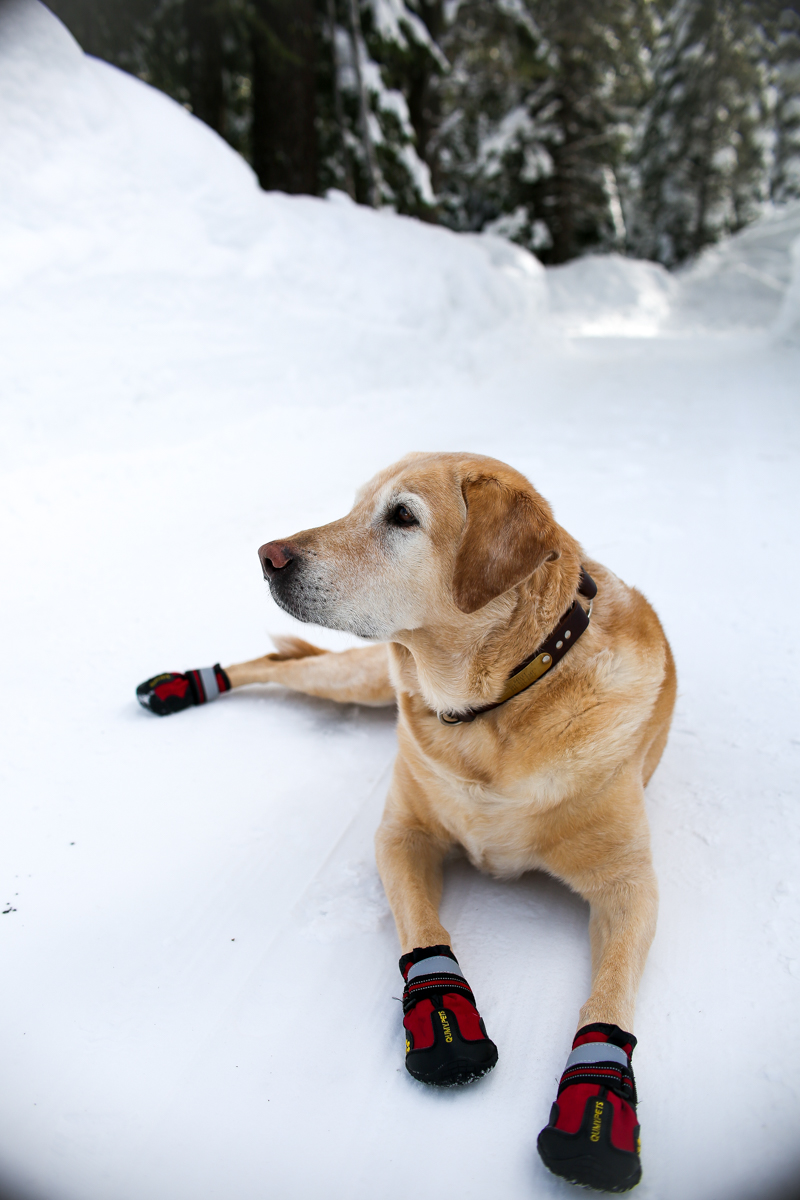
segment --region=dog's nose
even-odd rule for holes
[[[294,556],[288,542],[273,541],[262,545],[259,549],[258,554],[262,567],[264,578],[268,579],[278,571],[286,567]]]

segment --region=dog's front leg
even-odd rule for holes
[[[449,846],[449,840],[443,830],[438,830],[424,819],[424,801],[417,794],[417,785],[400,757],[395,765],[391,788],[381,824],[376,835],[376,855],[379,872],[395,919],[401,950],[405,954],[420,946],[437,945],[450,945],[450,936],[439,920],[438,908],[442,889],[442,863]]]
[[[647,955],[655,932],[658,904],[657,885],[649,853],[634,854],[626,865],[626,878],[608,883],[584,895],[590,901],[590,919],[589,928],[592,956],[592,988],[590,996],[581,1008],[579,1026],[594,1022],[614,1023],[623,1028],[632,1028],[637,994]]]
[[[598,803],[592,820],[573,841],[559,847],[559,874],[590,902],[590,935],[592,954],[592,991],[581,1010],[579,1024],[548,1125],[539,1135],[539,1152],[550,1170],[572,1182],[613,1192],[632,1188],[641,1178],[636,1088],[630,1060],[637,1040],[631,1032],[637,991],[656,924],[658,897],[651,857],[641,781],[625,777],[617,779]]]
[[[379,871],[394,915],[402,952],[399,964],[405,983],[403,1002],[407,1071],[420,1081],[445,1086],[468,1083],[486,1073],[497,1061],[497,1048],[487,1035],[472,993],[450,944],[450,936],[439,920],[438,908],[442,889],[442,863],[451,840],[431,817],[425,793],[408,768],[401,754],[397,761],[384,816],[376,836],[376,854]]]

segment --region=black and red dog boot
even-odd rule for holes
[[[137,699],[142,706],[159,716],[170,715],[192,706],[203,704],[215,699],[221,694],[230,690],[231,685],[227,675],[218,663],[212,667],[196,669],[185,673],[163,673],[152,678],[139,685],[136,690]]]
[[[415,1078],[426,1083],[442,1086],[466,1084],[482,1076],[494,1067],[498,1058],[497,1047],[487,1036],[484,1024],[475,1006],[475,999],[451,949],[444,944],[425,948],[417,948],[401,957],[400,969],[405,981],[403,1000],[407,1071]]]
[[[641,1179],[640,1148],[640,1129],[636,1113],[637,1096],[630,1059],[637,1039],[614,1024],[596,1023],[584,1026],[578,1031],[560,1083],[557,1101],[552,1106],[549,1125],[538,1136],[538,1151],[548,1170],[570,1182],[601,1191],[619,1193],[635,1187]]]

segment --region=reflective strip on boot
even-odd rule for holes
[[[215,671],[213,667],[199,668],[197,672],[200,676],[205,694],[206,702],[210,702],[218,697],[220,693]]]
[[[627,1068],[629,1063],[628,1056],[623,1049],[607,1042],[592,1042],[583,1044],[572,1050],[569,1056],[564,1071],[576,1066],[602,1062],[615,1062]]]
[[[457,962],[449,957],[437,955],[423,960],[411,966],[406,979],[407,984],[421,976],[447,974],[460,976],[463,980],[464,976]]]

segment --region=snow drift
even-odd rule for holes
[[[455,861],[447,873],[442,914],[500,1051],[499,1068],[478,1087],[440,1095],[416,1086],[403,1072],[396,940],[371,849],[394,753],[394,716],[251,688],[163,722],[137,709],[132,689],[150,673],[263,654],[268,632],[298,629],[265,598],[255,552],[262,541],[340,516],[361,480],[410,449],[476,449],[512,462],[531,477],[586,549],[652,598],[676,652],[681,693],[670,745],[647,795],[663,907],[636,1018],[646,1200],[763,1196],[795,1163],[800,1062],[796,631],[777,615],[796,594],[797,348],[766,333],[777,317],[793,330],[798,306],[780,217],[719,248],[702,286],[668,279],[653,265],[594,259],[546,273],[532,257],[496,239],[458,235],[343,202],[260,194],[247,167],[212,133],[159,93],[81,54],[68,34],[36,0],[6,0],[0,11],[0,541],[4,651],[0,930],[4,967],[0,1166],[46,1200],[301,1200],[321,1193],[333,1200],[502,1196],[508,1200],[567,1196],[534,1155],[590,978],[586,907],[562,887],[536,874],[502,886]],[[751,338],[718,317],[732,277]],[[335,648],[347,638],[313,629],[310,637]],[[731,263],[768,271],[773,289]]]
[[[0,8],[0,84],[4,119],[0,132],[0,210],[4,235],[0,248],[0,286],[14,287],[40,269],[52,273],[150,273],[216,277],[230,275],[267,281],[289,302],[313,292],[314,303],[357,317],[380,311],[385,321],[443,332],[452,323],[485,329],[517,313],[528,322],[543,304],[543,270],[531,255],[499,239],[458,239],[445,230],[357,208],[341,193],[335,203],[262,194],[250,168],[223,140],[161,93],[102,62],[86,57],[64,28],[35,0],[6,0]],[[387,257],[403,267],[387,271]]]
[[[533,255],[492,235],[456,238],[446,230],[355,207],[343,193],[333,193],[330,202],[262,194],[250,168],[226,143],[164,95],[104,63],[86,57],[62,25],[35,0],[5,0],[0,7],[0,60],[3,124],[0,133],[0,289],[15,287],[41,270],[49,275],[138,273],[261,280],[279,289],[286,302],[315,303],[359,319],[379,312],[393,324],[418,329],[484,331],[515,317],[541,329],[548,308],[551,328],[568,334],[648,336],[667,324],[680,329],[696,326],[765,328],[776,321],[791,273],[790,247],[800,228],[800,203],[777,212],[720,247],[712,248],[680,278],[680,284],[658,265],[614,256],[586,258],[545,273]]]
[[[685,327],[742,331],[772,328],[781,335],[788,319],[782,309],[792,278],[792,247],[800,243],[800,201],[769,211],[761,220],[719,245],[710,248],[678,275],[679,287],[678,323]]]
[[[651,336],[661,328],[668,316],[676,289],[673,277],[659,264],[628,259],[615,254],[606,256],[587,256],[560,267],[551,268],[547,274],[549,305],[552,323],[565,332],[585,336]]]
[[[791,272],[775,325],[775,330],[778,337],[789,342],[800,343],[800,234],[792,241],[791,252]]]

